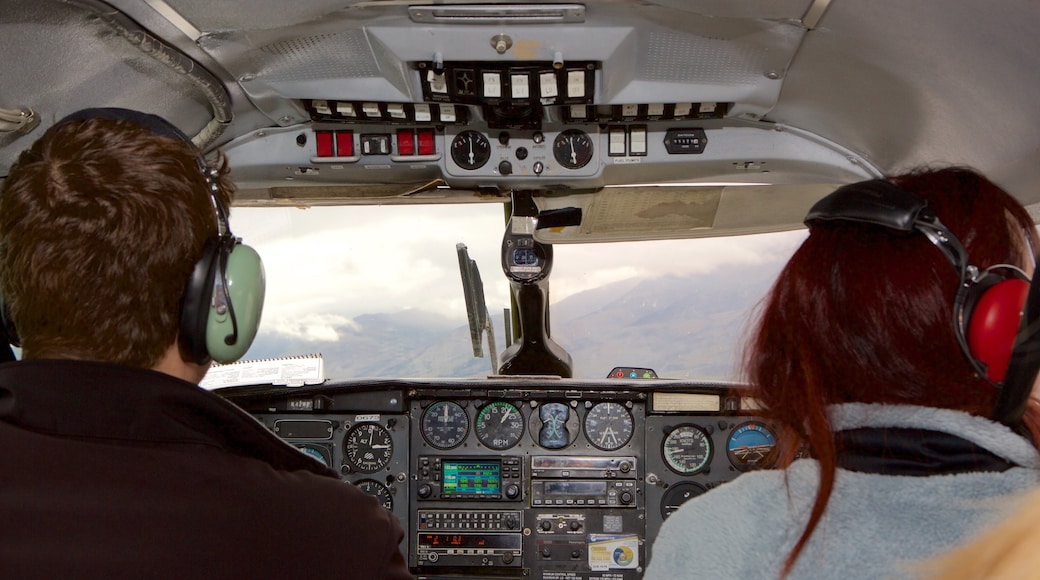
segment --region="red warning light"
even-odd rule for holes
[[[334,157],[333,133],[332,131],[316,131],[316,153],[318,157]]]
[[[409,129],[398,129],[397,134],[398,154],[402,156],[413,156],[416,154],[415,149],[415,137],[413,131]]]
[[[353,142],[353,131],[336,131],[336,139],[337,155],[340,157],[350,157],[354,155]]]

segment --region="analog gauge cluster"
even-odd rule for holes
[[[524,442],[546,450],[564,449],[576,443],[580,435],[584,435],[586,449],[610,452],[622,450],[631,453],[634,447],[633,441],[637,428],[632,402],[617,402],[613,401],[589,402],[579,405],[553,401],[524,405],[519,402],[498,400],[476,401],[471,408],[468,402],[444,400],[430,403],[421,408],[419,426],[422,443],[436,450],[450,451],[465,445],[472,431],[475,441],[467,445],[494,451],[510,450]]]
[[[650,414],[645,419],[646,443],[645,447],[647,519],[647,537],[656,537],[662,523],[686,502],[751,470],[771,468],[775,465],[777,456],[775,435],[767,423],[750,417],[709,415],[664,415]]]
[[[568,175],[591,176],[602,170],[595,161],[600,154],[597,148],[599,137],[599,128],[593,125],[563,129],[556,133],[526,130],[502,131],[492,134],[470,129],[462,130],[455,134],[447,136],[451,162],[445,165],[449,173],[456,176],[493,177],[532,177]]]
[[[406,415],[339,413],[302,416],[256,414],[258,419],[294,447],[323,465],[339,472],[344,485],[353,484],[362,491],[377,498],[380,503],[402,521],[408,521],[408,501],[399,499],[407,495],[410,426]]]

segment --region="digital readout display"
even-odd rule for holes
[[[444,460],[442,466],[443,494],[452,494],[497,495],[501,493],[501,463],[497,461],[460,461]]]
[[[601,496],[606,494],[607,490],[607,485],[605,481],[546,481],[544,484],[544,492],[546,495],[559,496]]]
[[[425,533],[419,535],[419,545],[425,548],[494,548],[519,550],[521,546],[521,536],[517,534],[458,534],[436,533]]]

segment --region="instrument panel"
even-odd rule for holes
[[[495,379],[484,381],[383,381],[378,384],[340,383],[294,390],[272,387],[227,389],[218,393],[246,409],[286,441],[340,472],[342,479],[377,497],[401,522],[407,534],[401,548],[414,574],[424,579],[509,578],[605,580],[640,579],[652,554],[652,543],[664,520],[685,502],[750,470],[770,467],[775,459],[775,437],[769,424],[742,408],[746,402],[737,386],[658,380],[575,381],[554,379]]]

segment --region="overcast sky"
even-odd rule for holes
[[[369,313],[391,313],[410,308],[440,313],[465,322],[465,309],[455,244],[465,243],[480,269],[490,312],[509,306],[508,285],[501,269],[499,253],[504,224],[501,204],[470,204],[460,205],[331,207],[309,208],[233,208],[231,229],[262,255],[267,275],[267,295],[260,332],[335,341],[334,324],[348,324],[353,317]],[[805,231],[709,239],[627,243],[554,245],[555,261],[551,281],[553,303],[578,292],[615,281],[672,274],[707,273],[724,263],[753,265],[784,261],[805,236]]]

